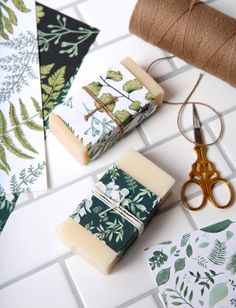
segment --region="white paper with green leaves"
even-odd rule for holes
[[[25,191],[34,191],[43,190],[47,188],[45,164],[45,147],[43,127],[41,91],[37,37],[35,1],[29,0],[5,0],[0,2],[0,195],[3,196],[9,193],[19,193]]]
[[[120,63],[118,63],[109,68],[104,72],[100,74],[97,79],[88,84],[87,87],[98,100],[107,106],[109,110],[118,121],[123,124],[123,131],[126,133],[131,130],[152,114],[156,110],[158,106],[150,92],[145,88],[143,84]],[[57,106],[53,112],[59,116],[63,120],[65,124],[83,144],[88,150],[90,159],[93,159],[117,142],[121,137],[119,126],[103,108],[99,108],[99,104],[83,88],[75,91],[76,83],[74,85],[67,95],[64,103]],[[92,114],[86,122],[85,116],[90,113],[97,108],[99,109]]]
[[[172,241],[168,241],[146,249],[145,252],[151,269],[163,299],[166,308],[174,307],[178,306],[184,308],[202,308],[229,308],[236,307],[236,237],[236,223],[227,220],[216,224],[184,235]]]

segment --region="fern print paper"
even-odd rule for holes
[[[7,197],[8,194],[18,194],[25,191],[34,191],[45,190],[47,187],[45,161],[45,149],[41,91],[36,21],[36,11],[34,1],[26,0],[7,0],[0,3],[0,96],[0,158],[1,198]],[[1,25],[3,20],[5,26]]]
[[[147,249],[146,254],[151,269],[162,296],[165,307],[174,307],[179,306],[184,308],[190,307],[194,308],[198,307],[211,308],[226,308],[235,307],[236,299],[236,246],[235,242],[236,228],[236,223],[226,220],[214,225],[186,234],[172,241],[165,242]]]
[[[54,111],[65,123],[69,128],[88,150],[90,160],[94,159],[101,153],[108,149],[121,138],[121,133],[118,125],[103,108],[100,108],[94,97],[97,97],[109,110],[113,115],[123,126],[124,133],[128,132],[141,123],[145,119],[155,112],[158,105],[148,91],[123,65],[119,63],[108,69],[95,80],[88,84],[87,87],[93,96],[89,94],[83,89],[75,91],[76,84],[72,87],[63,104],[59,105]],[[87,119],[84,118],[91,113],[91,116]]]
[[[113,210],[111,210],[101,215],[103,211],[107,210],[108,206],[95,196],[93,194],[89,194],[79,205],[71,216],[75,221],[84,227],[100,240],[104,241],[106,244],[121,256],[130,246],[138,236],[138,229],[129,221]],[[146,188],[130,176],[116,166],[112,166],[105,174],[95,186],[104,194],[115,202],[120,202],[120,206],[124,208],[136,217],[146,225],[148,221],[152,218],[156,211],[160,202],[160,198]]]
[[[56,105],[61,104],[70,88],[74,78],[81,64],[84,57],[87,53],[91,45],[94,41],[99,31],[80,21],[74,19],[48,7],[38,3],[36,4],[37,12],[38,42],[40,57],[42,93],[44,120],[46,127],[48,126],[48,114],[54,109]]]

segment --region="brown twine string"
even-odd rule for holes
[[[96,108],[86,115],[84,117],[86,121],[97,111],[101,108],[109,115],[112,120],[112,121],[116,123],[120,131],[121,137],[125,136],[124,135],[124,126],[122,122],[117,118],[112,113],[107,106],[108,105],[112,104],[112,103],[117,101],[117,99],[118,98],[114,97],[114,101],[108,103],[104,103],[99,100],[89,89],[88,87],[84,86],[85,87],[82,87],[99,105],[100,106]]]
[[[199,0],[138,0],[132,15],[130,22],[130,31],[147,41],[181,58],[187,62],[208,72],[222,79],[236,87],[236,20],[218,11]]]
[[[198,87],[203,78],[203,74],[200,74],[195,84],[185,100],[182,102],[175,102],[163,101],[163,103],[171,105],[177,105],[175,106],[181,105],[181,107],[178,112],[177,119],[177,125],[179,130],[183,137],[193,144],[198,145],[195,141],[189,138],[185,133],[185,131],[182,125],[182,116],[186,105],[200,105],[208,108],[214,112],[218,118],[220,122],[220,131],[218,137],[212,142],[208,143],[204,143],[205,146],[208,146],[216,144],[222,137],[223,135],[224,127],[222,118],[219,112],[217,111],[211,106],[205,103],[199,102],[189,102],[189,100],[192,96]],[[151,62],[151,63],[146,70],[147,74],[148,73],[153,65],[158,62],[164,60],[170,59],[174,57],[175,56],[169,56],[165,57],[159,58]]]

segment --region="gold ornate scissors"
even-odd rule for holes
[[[193,104],[193,116],[194,136],[196,144],[194,148],[197,154],[197,159],[192,165],[192,169],[189,175],[189,179],[183,186],[181,192],[181,199],[183,203],[188,209],[196,211],[204,207],[208,199],[215,207],[219,208],[225,208],[231,205],[234,199],[234,192],[232,187],[228,180],[221,178],[213,163],[207,159],[206,155],[207,151],[207,147],[204,142],[203,135],[201,127],[201,123],[199,117],[195,104]],[[201,189],[202,195],[202,200],[199,206],[195,206],[191,205],[189,201],[187,201],[186,190],[192,185],[196,185]],[[213,189],[216,184],[221,184],[225,185],[229,192],[229,199],[227,203],[220,205],[216,200],[213,193]]]

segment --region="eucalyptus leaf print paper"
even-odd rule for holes
[[[226,220],[202,229],[185,234],[178,238],[172,241],[168,241],[151,247],[146,250],[146,255],[148,259],[149,265],[162,296],[165,307],[174,307],[179,306],[185,308],[202,308],[225,308],[236,307],[236,243],[235,239],[236,231],[236,223]]]
[[[8,194],[17,194],[27,191],[34,191],[45,190],[47,186],[45,162],[45,149],[44,134],[42,114],[42,105],[39,62],[39,57],[37,39],[36,15],[35,2],[30,0],[8,0],[0,2],[0,193],[2,198]]]
[[[45,124],[48,127],[48,114],[54,109],[56,105],[63,103],[65,97],[71,86],[75,76],[78,71],[84,57],[87,53],[91,45],[94,41],[98,33],[98,29],[93,28],[86,24],[63,14],[46,6],[36,3],[37,13],[38,41],[39,48],[41,73],[43,109]]]

